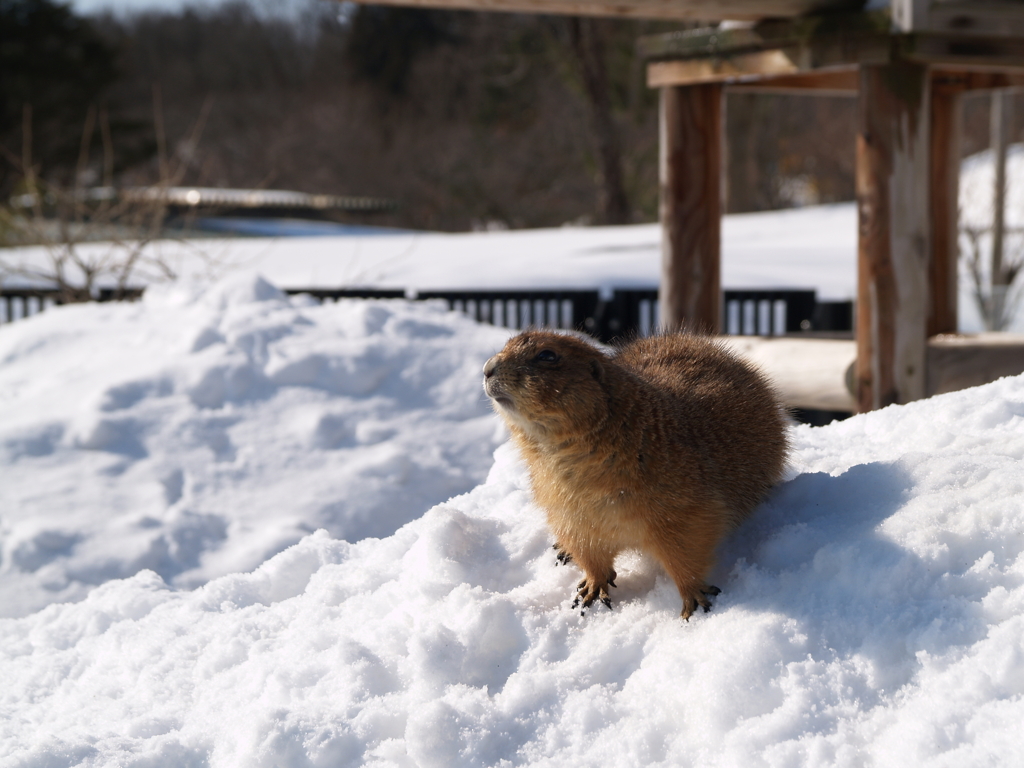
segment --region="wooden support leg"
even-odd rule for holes
[[[659,298],[662,328],[669,330],[684,328],[713,333],[719,332],[721,325],[720,255],[722,202],[722,138],[723,92],[720,84],[688,85],[661,88],[660,137],[660,216],[662,228],[662,271]]]
[[[958,332],[957,286],[958,274],[958,206],[960,161],[961,89],[954,84],[933,81],[931,91],[931,178],[930,189],[932,261],[930,278],[932,291],[927,331],[928,336]],[[928,394],[933,393],[929,385]]]
[[[930,141],[930,92],[928,67],[908,62],[861,66],[859,100],[860,123],[857,140],[858,260],[857,341],[857,409],[861,412],[925,397],[927,334],[930,298],[931,240],[929,179]]]

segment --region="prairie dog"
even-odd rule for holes
[[[615,586],[615,555],[626,549],[638,549],[655,557],[676,583],[683,602],[682,617],[688,620],[699,605],[707,611],[719,590],[705,583],[719,541],[754,509],[783,473],[788,449],[784,411],[770,385],[760,374],[707,337],[677,334],[638,339],[610,354],[574,335],[530,330],[510,339],[484,366],[484,388],[498,414],[504,419],[528,466],[535,500],[546,512],[561,562],[575,561],[584,571],[574,605],[590,606],[596,599],[611,607],[608,585]]]

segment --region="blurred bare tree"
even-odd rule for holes
[[[298,15],[276,16],[239,0],[221,4],[92,19],[87,26],[115,60],[98,89],[114,135],[120,125],[151,126],[150,95],[156,85],[163,95],[168,152],[182,160],[182,183],[237,187],[282,187],[317,193],[372,195],[400,200],[400,209],[377,220],[383,224],[439,230],[560,225],[564,223],[653,221],[657,214],[657,91],[647,88],[635,44],[639,36],[678,27],[661,23],[357,6],[313,0]],[[728,97],[728,210],[736,212],[853,199],[853,100],[737,94]],[[115,141],[114,184],[137,186],[160,182],[161,170],[156,135],[150,126],[129,141]],[[214,100],[201,147],[186,146],[190,123],[208,99]],[[77,114],[73,142],[65,136],[64,167],[74,173],[85,106]],[[48,169],[52,164],[40,126],[39,107],[35,105],[37,159]],[[17,154],[20,127],[10,124],[3,140]],[[0,0],[0,4],[22,7],[51,0]],[[98,180],[104,170],[94,163],[84,175]]]
[[[1008,225],[1006,220],[1009,185],[1007,174],[1008,149],[1011,142],[1020,138],[1018,98],[1014,93],[994,91],[979,98],[970,98],[968,114],[977,117],[982,101],[988,108],[988,138],[992,167],[991,190],[969,190],[982,193],[991,202],[987,222],[977,221],[977,210],[966,216],[962,210],[960,225],[961,240],[966,243],[963,260],[971,281],[972,294],[986,331],[1004,331],[1009,327],[1024,297],[1018,278],[1024,268],[1024,228]],[[978,134],[980,125],[967,123]],[[1019,214],[1013,217],[1019,221]]]

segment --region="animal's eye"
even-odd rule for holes
[[[541,362],[555,362],[559,359],[557,354],[550,350],[541,350],[535,358],[536,361]]]

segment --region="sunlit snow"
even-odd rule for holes
[[[0,745],[3,768],[242,766],[970,766],[1024,763],[1024,376],[860,416],[823,428],[795,427],[788,480],[722,545],[711,581],[723,589],[712,612],[683,623],[676,589],[654,563],[635,553],[619,559],[614,608],[580,613],[569,608],[579,571],[556,565],[542,514],[530,500],[528,477],[480,389],[481,365],[509,335],[428,302],[346,301],[321,305],[278,288],[349,285],[437,288],[650,286],[657,280],[658,230],[649,226],[502,233],[155,244],[188,280],[150,287],[140,303],[69,306],[0,327],[0,617]],[[727,287],[813,287],[827,300],[854,296],[855,210],[840,205],[725,219],[723,276]],[[965,163],[961,192],[966,222],[984,227],[991,174],[983,158]],[[961,327],[979,327],[962,282]],[[1010,179],[1024,175],[1024,154],[1013,150]],[[41,251],[9,251],[31,262]]]
[[[205,289],[180,287],[151,292],[140,304],[65,307],[0,329],[0,527],[4,610],[15,617],[0,622],[0,765],[31,766],[949,765],[1020,764],[1024,757],[1024,471],[1024,376],[866,415],[824,428],[795,427],[789,478],[722,547],[712,581],[724,589],[712,612],[681,622],[679,596],[655,564],[635,554],[621,559],[614,608],[581,615],[569,607],[577,570],[556,566],[542,514],[531,502],[524,470],[481,398],[479,365],[508,335],[428,304],[345,302],[321,306],[284,296],[261,278],[241,276]]]

